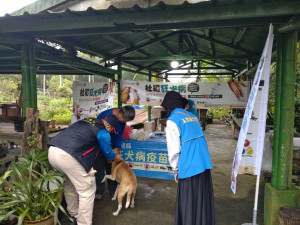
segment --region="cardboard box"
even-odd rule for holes
[[[155,121],[147,121],[145,122],[144,123],[144,130],[146,131],[150,131],[154,132],[156,129],[155,125]]]

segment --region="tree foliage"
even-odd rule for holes
[[[3,75],[1,76],[0,77],[0,103],[3,102],[14,102],[19,99],[20,93],[21,76],[19,75]]]

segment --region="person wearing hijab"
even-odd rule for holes
[[[214,208],[214,202],[213,187],[210,169],[212,168],[211,160],[205,137],[200,125],[199,119],[193,114],[183,109],[183,101],[181,96],[178,92],[172,91],[167,92],[161,105],[166,111],[167,117],[167,124],[166,131],[167,143],[169,162],[175,174],[174,177],[178,185],[176,204],[175,225],[215,225]]]

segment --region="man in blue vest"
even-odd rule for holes
[[[214,203],[213,188],[210,170],[212,167],[211,160],[204,134],[201,128],[199,120],[194,114],[183,109],[183,101],[181,96],[178,92],[170,91],[166,93],[161,105],[166,110],[167,118],[167,124],[166,131],[168,154],[170,164],[175,173],[175,180],[178,184],[176,206],[175,225],[215,225],[214,214]]]
[[[93,164],[98,155],[103,155],[108,160],[113,160],[120,161],[121,157],[112,150],[111,145],[110,133],[118,123],[118,119],[113,115],[106,115],[103,119],[91,118],[81,120],[73,124],[49,141],[48,145],[49,149],[48,155],[50,164],[55,168],[66,175],[67,178],[63,185],[65,191],[73,193],[73,195],[67,194],[65,196],[68,211],[73,220],[70,224],[87,225],[92,225],[92,220],[94,201],[96,189],[95,176],[96,170],[93,169]]]
[[[112,148],[117,151],[121,148],[123,141],[124,130],[127,122],[133,120],[135,116],[135,109],[131,106],[124,106],[121,108],[114,108],[108,109],[104,111],[97,116],[98,119],[102,119],[104,117],[108,115],[113,115],[117,117],[119,121],[117,125],[114,130],[110,134],[111,138],[111,142]],[[106,174],[111,174],[111,163],[107,163],[101,157],[97,157],[97,158],[94,164],[94,168],[98,171],[95,175],[96,179],[96,194],[95,198],[99,200],[102,198],[105,187],[105,183],[102,183],[105,173],[104,168],[104,164],[105,166]],[[107,180],[108,191],[112,195],[114,194],[117,186],[117,181]]]

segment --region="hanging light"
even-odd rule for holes
[[[178,61],[174,60],[175,61],[171,61],[171,67],[173,68],[177,68],[179,64]]]

